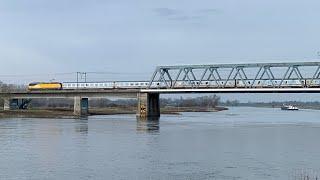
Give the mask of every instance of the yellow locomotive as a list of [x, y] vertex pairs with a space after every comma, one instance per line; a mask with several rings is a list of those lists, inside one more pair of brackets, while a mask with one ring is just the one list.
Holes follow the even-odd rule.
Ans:
[[28, 90], [61, 90], [62, 88], [62, 83], [56, 82], [33, 82], [35, 83], [30, 83], [28, 86]]

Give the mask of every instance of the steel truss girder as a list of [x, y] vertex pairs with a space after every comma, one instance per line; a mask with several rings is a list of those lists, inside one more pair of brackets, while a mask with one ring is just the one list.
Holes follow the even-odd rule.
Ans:
[[[273, 88], [280, 88], [283, 86], [283, 82], [289, 80], [299, 80], [301, 87], [308, 86], [303, 79], [311, 79], [311, 84], [315, 80], [320, 78], [320, 62], [303, 62], [299, 63], [269, 63], [247, 64], [228, 64], [206, 65], [195, 65], [173, 66], [158, 66], [149, 83], [149, 88], [154, 88], [152, 83], [157, 82], [163, 83], [162, 86], [156, 88], [183, 88], [183, 86], [191, 88], [200, 88], [203, 82], [203, 81], [216, 83], [217, 88], [226, 88], [228, 83], [232, 82], [243, 83], [241, 87], [248, 88], [253, 88], [257, 81], [265, 83], [269, 82]], [[303, 77], [299, 67], [316, 67], [316, 70], [312, 76], [308, 77]], [[287, 70], [280, 72], [281, 77], [275, 77], [274, 72], [277, 67]], [[254, 75], [248, 75], [247, 71], [258, 69]], [[220, 71], [224, 71], [228, 73], [223, 79]], [[199, 75], [194, 74], [194, 70], [200, 71]], [[297, 78], [292, 78], [293, 74], [295, 74]], [[179, 81], [179, 87], [176, 85]], [[279, 70], [277, 71], [279, 75]]]

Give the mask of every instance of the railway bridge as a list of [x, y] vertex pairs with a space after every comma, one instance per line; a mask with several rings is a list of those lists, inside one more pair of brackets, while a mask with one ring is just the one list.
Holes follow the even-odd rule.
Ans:
[[4, 110], [11, 110], [12, 104], [16, 104], [22, 99], [45, 98], [74, 98], [74, 115], [84, 115], [88, 114], [89, 108], [89, 99], [100, 97], [117, 97], [138, 98], [138, 103], [137, 116], [145, 117], [160, 116], [159, 94], [187, 93], [320, 93], [320, 62], [296, 62], [294, 63], [266, 63], [244, 64], [222, 64], [200, 65], [164, 66], [160, 66], [156, 68], [149, 81], [140, 81], [123, 83], [124, 81], [118, 82], [106, 83], [92, 87], [89, 86], [90, 82], [83, 83], [77, 82], [70, 83], [66, 82], [64, 88], [60, 90], [43, 90], [19, 92], [0, 93], [0, 98], [4, 99]]

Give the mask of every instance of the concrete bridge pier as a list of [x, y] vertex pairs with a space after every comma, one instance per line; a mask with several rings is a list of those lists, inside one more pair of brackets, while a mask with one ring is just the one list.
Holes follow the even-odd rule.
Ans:
[[7, 111], [11, 109], [10, 104], [10, 99], [8, 98], [4, 98], [6, 99], [2, 99], [4, 100], [3, 109], [5, 111]]
[[140, 117], [160, 117], [160, 106], [159, 97], [159, 93], [138, 93], [138, 105], [137, 116]]
[[89, 102], [88, 98], [76, 97], [74, 99], [74, 115], [79, 116], [84, 116], [89, 114]]
[[19, 100], [17, 99], [4, 98], [3, 101], [4, 99], [3, 110], [5, 111], [18, 109], [19, 107]]

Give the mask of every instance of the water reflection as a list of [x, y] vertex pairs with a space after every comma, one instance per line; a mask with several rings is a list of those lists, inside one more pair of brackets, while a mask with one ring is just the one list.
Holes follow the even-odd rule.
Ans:
[[82, 134], [88, 134], [88, 117], [81, 117], [80, 119], [76, 119], [75, 122], [75, 132]]
[[153, 117], [143, 118], [137, 117], [137, 132], [155, 133], [158, 133], [160, 130], [159, 119], [161, 118], [157, 117]]
[[10, 118], [0, 120], [0, 179], [141, 179], [216, 179], [227, 180], [234, 179], [263, 180], [286, 179], [292, 180], [319, 178], [320, 166], [320, 145], [319, 140], [320, 132], [319, 111], [311, 110], [305, 111], [289, 112], [268, 108], [257, 108], [235, 107], [228, 111], [216, 113], [184, 113], [180, 116], [163, 115], [160, 120], [161, 125], [158, 118], [138, 119], [133, 115], [89, 116], [89, 120], [85, 118], [75, 119]]

